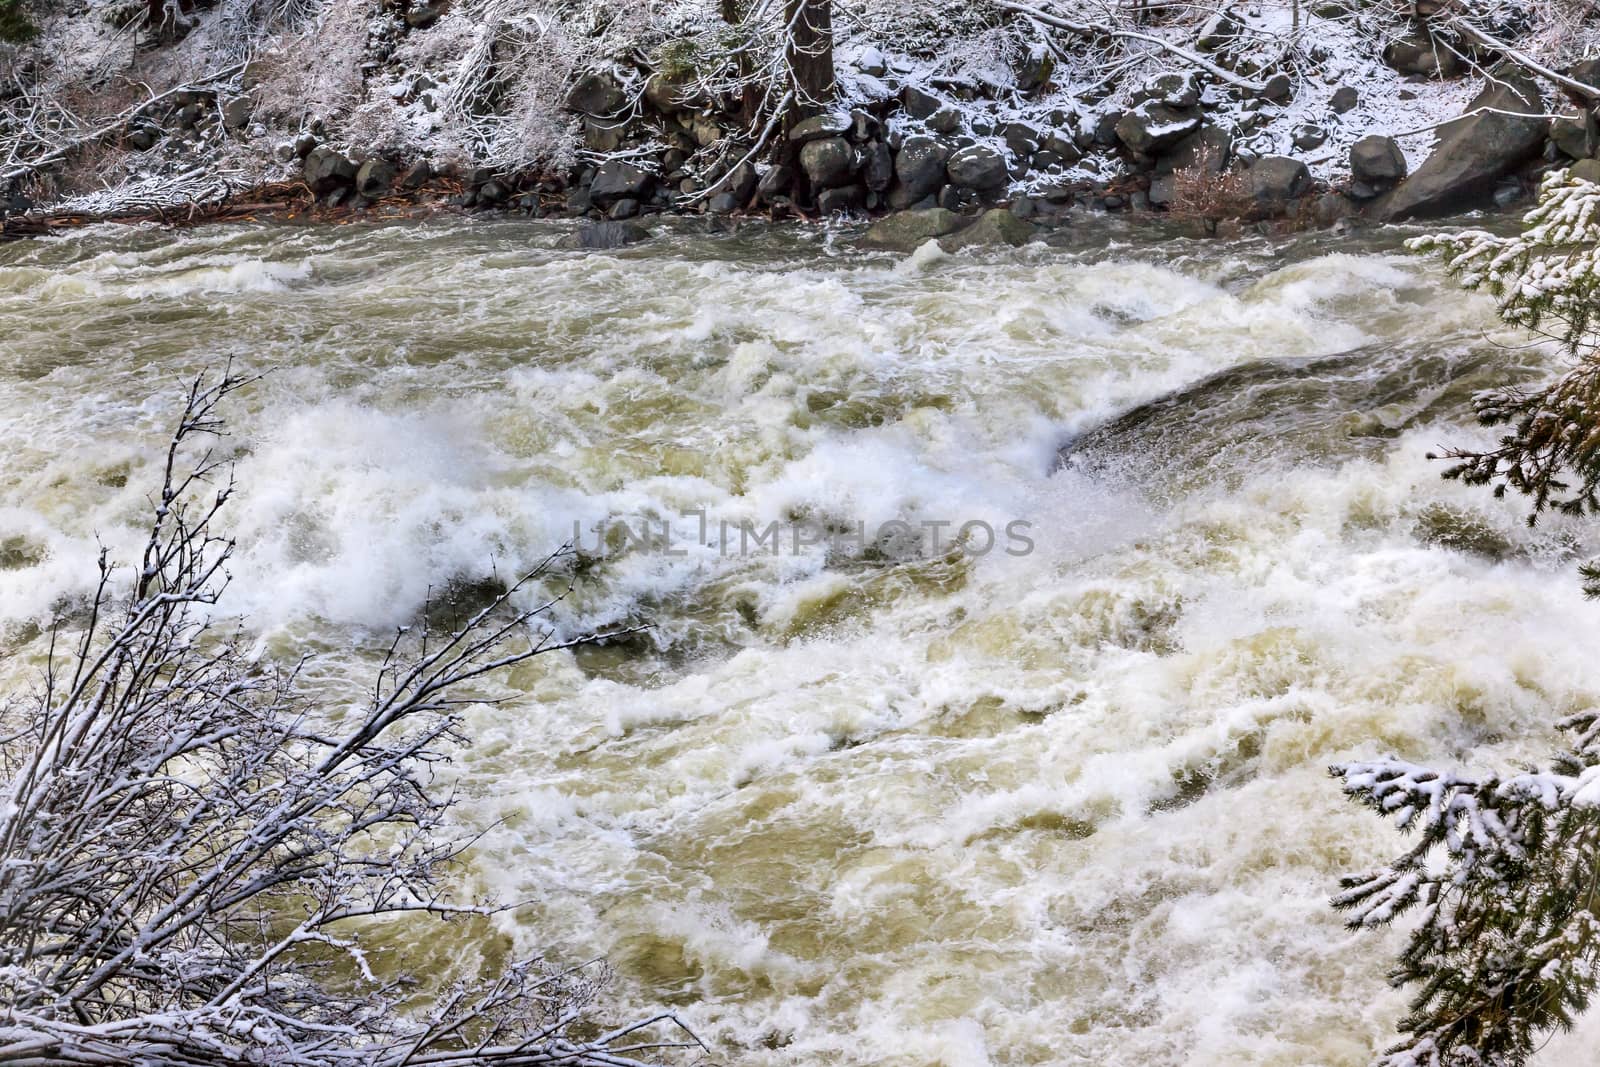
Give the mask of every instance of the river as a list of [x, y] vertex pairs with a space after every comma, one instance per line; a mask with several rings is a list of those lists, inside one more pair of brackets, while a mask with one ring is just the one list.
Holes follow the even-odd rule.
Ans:
[[[847, 231], [668, 224], [664, 238], [611, 254], [563, 251], [560, 224], [448, 222], [367, 227], [106, 228], [0, 247], [0, 671], [11, 686], [38, 666], [38, 623], [89, 589], [99, 541], [127, 559], [184, 376], [226, 362], [266, 374], [227, 410], [240, 490], [226, 521], [240, 544], [229, 601], [265, 654], [319, 653], [310, 682], [335, 701], [357, 695], [392, 627], [413, 620], [427, 596], [526, 568], [576, 532], [585, 558], [555, 619], [566, 631], [648, 624], [649, 633], [519, 667], [469, 720], [476, 742], [457, 766], [464, 825], [484, 830], [462, 888], [528, 904], [500, 918], [496, 937], [564, 961], [607, 957], [614, 1014], [674, 1006], [730, 1065], [1358, 1065], [1388, 1040], [1404, 1001], [1383, 979], [1399, 935], [1350, 934], [1326, 903], [1339, 878], [1398, 850], [1393, 832], [1343, 799], [1326, 765], [1365, 754], [1497, 767], [1549, 751], [1557, 717], [1600, 700], [1592, 653], [1600, 607], [1583, 601], [1573, 562], [1600, 547], [1582, 524], [1523, 525], [1520, 504], [1441, 480], [1429, 448], [1486, 440], [1465, 413], [1474, 389], [1547, 371], [1555, 358], [1500, 332], [1491, 307], [1399, 250], [1400, 233], [1204, 242], [1091, 220], [1028, 249], [970, 255], [859, 253]], [[871, 543], [887, 524], [944, 538], [936, 552]], [[432, 951], [472, 956], [466, 930]]]

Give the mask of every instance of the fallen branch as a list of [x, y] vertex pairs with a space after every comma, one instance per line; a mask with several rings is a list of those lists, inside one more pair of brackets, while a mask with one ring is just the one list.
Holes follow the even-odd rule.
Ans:
[[1557, 72], [1493, 36], [1458, 17], [1453, 17], [1446, 22], [1447, 27], [1469, 40], [1497, 51], [1515, 65], [1549, 81], [1579, 96], [1591, 105], [1600, 104], [1600, 89]]
[[40, 157], [14, 166], [0, 173], [0, 183], [8, 183], [61, 161], [77, 149], [96, 143], [124, 129], [130, 122], [155, 105], [184, 93], [208, 91], [215, 84], [232, 78], [244, 70], [246, 64], [241, 62], [200, 79], [165, 91], [127, 109], [106, 123], [84, 135], [66, 142]]
[[1263, 84], [1242, 77], [1196, 54], [1154, 35], [1106, 26], [1078, 23], [1033, 7], [1007, 0], [992, 0], [995, 6], [1027, 16], [1047, 25], [1086, 37], [1106, 37], [1139, 41], [1153, 45], [1176, 56], [1227, 83], [1243, 90], [1260, 93], [1266, 88]]

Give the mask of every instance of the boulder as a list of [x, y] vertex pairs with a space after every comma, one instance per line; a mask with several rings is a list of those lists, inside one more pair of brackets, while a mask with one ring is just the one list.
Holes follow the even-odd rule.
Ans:
[[1296, 199], [1310, 184], [1310, 176], [1307, 166], [1301, 161], [1290, 157], [1268, 156], [1258, 160], [1249, 167], [1248, 176], [1252, 196], [1258, 203], [1265, 204], [1281, 203]]
[[867, 187], [871, 192], [883, 193], [888, 189], [895, 175], [894, 159], [887, 145], [874, 141], [866, 147], [863, 175]]
[[777, 164], [768, 169], [759, 179], [756, 192], [759, 199], [764, 204], [771, 205], [781, 198], [790, 197], [796, 178], [793, 169], [785, 164]]
[[740, 207], [750, 203], [756, 192], [761, 179], [751, 164], [739, 164], [723, 185], [723, 191], [732, 195]]
[[1585, 181], [1593, 184], [1600, 185], [1600, 160], [1589, 159], [1577, 162], [1569, 169], [1569, 177]]
[[620, 199], [644, 200], [648, 198], [654, 186], [655, 180], [653, 175], [633, 165], [613, 160], [601, 167], [591, 184], [590, 195], [593, 203], [605, 209]]
[[1441, 43], [1436, 43], [1423, 32], [1391, 42], [1383, 49], [1382, 58], [1384, 63], [1401, 74], [1445, 78], [1452, 78], [1461, 72], [1462, 62], [1453, 50]]
[[1353, 145], [1350, 152], [1351, 177], [1358, 183], [1381, 192], [1392, 188], [1405, 178], [1408, 170], [1406, 159], [1394, 138], [1378, 135], [1363, 137]]
[[1120, 116], [1115, 126], [1115, 134], [1129, 150], [1142, 155], [1156, 155], [1199, 130], [1203, 120], [1198, 112], [1178, 110], [1158, 101], [1147, 101]]
[[1265, 83], [1260, 96], [1269, 103], [1278, 104], [1286, 104], [1293, 98], [1293, 83], [1288, 74], [1280, 73], [1269, 78]]
[[707, 203], [706, 209], [708, 213], [715, 215], [726, 215], [731, 214], [738, 210], [740, 203], [732, 193], [722, 192], [711, 197]]
[[1352, 110], [1359, 104], [1360, 94], [1354, 87], [1344, 86], [1336, 90], [1330, 100], [1330, 108], [1333, 113], [1342, 115]]
[[902, 105], [907, 113], [914, 119], [925, 120], [937, 111], [945, 102], [939, 98], [912, 85], [906, 85], [901, 92]]
[[962, 117], [960, 112], [952, 106], [945, 106], [941, 107], [926, 119], [925, 123], [928, 128], [936, 133], [948, 135], [953, 134], [960, 130], [962, 125]]
[[1033, 230], [1030, 224], [1018, 218], [1008, 209], [999, 208], [986, 211], [976, 222], [938, 240], [940, 247], [949, 254], [970, 247], [1007, 245], [1015, 247], [1025, 244], [1033, 238]]
[[853, 119], [847, 114], [835, 112], [814, 116], [798, 123], [788, 132], [788, 140], [794, 145], [803, 145], [826, 138], [842, 137], [852, 131]]
[[1565, 115], [1557, 118], [1551, 123], [1550, 138], [1565, 156], [1574, 159], [1582, 159], [1593, 158], [1599, 145], [1591, 135], [1588, 124], [1582, 117]]
[[1315, 124], [1307, 123], [1295, 127], [1291, 132], [1292, 137], [1295, 148], [1304, 152], [1312, 151], [1320, 147], [1327, 142], [1329, 135], [1326, 129]]
[[616, 121], [600, 120], [587, 116], [583, 119], [583, 133], [585, 147], [592, 152], [603, 154], [614, 152], [622, 146], [625, 132], [623, 126]]
[[1519, 70], [1497, 67], [1488, 85], [1468, 105], [1464, 115], [1441, 128], [1436, 148], [1418, 170], [1373, 206], [1377, 217], [1387, 220], [1446, 215], [1480, 206], [1492, 197], [1496, 181], [1539, 156], [1550, 125], [1542, 116], [1544, 105], [1537, 85]]
[[877, 220], [869, 229], [862, 240], [869, 247], [906, 252], [913, 251], [927, 241], [953, 233], [967, 221], [952, 211], [936, 207], [920, 210], [900, 211]]
[[951, 155], [949, 147], [929, 137], [913, 136], [905, 140], [894, 162], [895, 174], [907, 196], [913, 201], [936, 192], [945, 180], [946, 165]]
[[951, 156], [946, 165], [946, 172], [950, 182], [960, 188], [984, 191], [998, 190], [1008, 184], [1010, 176], [1004, 159], [998, 151], [985, 145], [973, 145], [960, 149]]
[[590, 72], [579, 77], [568, 91], [565, 104], [570, 110], [596, 116], [612, 115], [626, 104], [626, 94], [614, 76], [604, 72]]
[[649, 231], [640, 223], [633, 221], [603, 221], [586, 225], [560, 242], [561, 247], [571, 249], [590, 249], [599, 250], [619, 248], [649, 239]]
[[355, 177], [356, 190], [361, 195], [374, 199], [378, 199], [388, 194], [396, 177], [396, 168], [389, 162], [380, 158], [373, 158], [362, 164]]
[[857, 184], [824, 189], [817, 197], [817, 210], [824, 216], [853, 212], [864, 206], [866, 198], [866, 190]]
[[1196, 46], [1200, 52], [1211, 53], [1219, 52], [1239, 42], [1243, 37], [1246, 31], [1232, 11], [1224, 7], [1213, 14], [1204, 24], [1196, 41]]
[[399, 188], [405, 191], [412, 191], [424, 186], [433, 176], [432, 169], [428, 161], [418, 161], [408, 168], [399, 176], [397, 184]]
[[608, 219], [619, 221], [636, 217], [640, 212], [640, 205], [637, 200], [627, 198], [617, 201], [613, 204], [607, 214]]
[[657, 71], [647, 79], [644, 90], [645, 99], [657, 111], [665, 115], [672, 115], [705, 105], [705, 98], [684, 80]]
[[425, 29], [437, 22], [445, 10], [444, 0], [432, 0], [428, 2], [415, 4], [407, 9], [404, 18], [407, 26], [413, 29]]
[[253, 112], [253, 104], [249, 97], [243, 96], [235, 96], [222, 103], [221, 108], [221, 113], [223, 124], [226, 128], [233, 130], [243, 129], [249, 122]]
[[828, 137], [806, 143], [800, 152], [800, 165], [815, 188], [822, 189], [848, 184], [852, 179], [855, 166], [855, 153], [848, 141], [841, 137]]
[[355, 180], [358, 168], [355, 163], [338, 151], [327, 146], [318, 146], [310, 151], [303, 164], [303, 176], [306, 183], [316, 196], [325, 196], [349, 185]]
[[1135, 105], [1150, 101], [1158, 102], [1176, 110], [1188, 110], [1200, 104], [1200, 90], [1197, 78], [1192, 72], [1162, 74], [1152, 79], [1135, 92], [1131, 102]]
[[1231, 161], [1233, 150], [1233, 134], [1223, 126], [1207, 122], [1199, 130], [1178, 142], [1158, 158], [1155, 168], [1156, 177], [1167, 177], [1179, 170], [1188, 170], [1203, 165], [1206, 173], [1213, 175], [1222, 173]]

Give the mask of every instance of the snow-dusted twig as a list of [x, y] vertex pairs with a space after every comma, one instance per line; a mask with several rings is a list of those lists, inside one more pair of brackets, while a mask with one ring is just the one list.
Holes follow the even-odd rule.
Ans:
[[[102, 553], [96, 590], [73, 632], [59, 623], [39, 690], [0, 707], [0, 1064], [183, 1065], [273, 1063], [287, 1067], [629, 1065], [698, 1043], [675, 1016], [664, 1015], [593, 1038], [592, 1002], [605, 974], [594, 966], [560, 970], [529, 959], [484, 982], [462, 980], [439, 991], [430, 1009], [408, 1013], [420, 976], [373, 968], [363, 947], [362, 931], [387, 920], [436, 921], [497, 911], [492, 901], [454, 901], [441, 877], [468, 845], [446, 829], [453, 796], [434, 791], [434, 769], [462, 740], [458, 712], [481, 679], [532, 657], [572, 646], [540, 619], [563, 593], [523, 610], [512, 605], [549, 575], [554, 555], [454, 630], [435, 634], [425, 625], [398, 635], [366, 701], [336, 711], [311, 703], [298, 666], [252, 660], [238, 634], [220, 631], [208, 618], [225, 589], [233, 543], [213, 530], [234, 489], [213, 441], [224, 432], [219, 405], [247, 381], [231, 375], [192, 383], [167, 458], [140, 561], [126, 576]], [[683, 1037], [657, 1036], [653, 1024], [674, 1026]], [[351, 963], [343, 975], [328, 964], [334, 955]]]

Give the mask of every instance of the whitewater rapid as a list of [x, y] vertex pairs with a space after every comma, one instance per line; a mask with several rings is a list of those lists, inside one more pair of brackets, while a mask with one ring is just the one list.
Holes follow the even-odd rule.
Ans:
[[1489, 303], [1462, 295], [1388, 236], [1207, 244], [1097, 222], [1023, 250], [967, 256], [858, 254], [847, 232], [753, 229], [732, 237], [681, 224], [664, 240], [605, 255], [563, 251], [555, 224], [447, 224], [360, 228], [103, 229], [0, 248], [0, 629], [10, 684], [37, 665], [39, 623], [89, 590], [98, 544], [129, 554], [183, 377], [226, 360], [264, 375], [228, 411], [240, 491], [227, 520], [240, 545], [229, 599], [267, 654], [320, 653], [311, 680], [337, 700], [357, 693], [392, 627], [411, 621], [431, 591], [520, 571], [578, 531], [640, 519], [688, 530], [695, 514], [742, 524], [1027, 524], [1033, 550], [904, 558], [828, 549], [743, 554], [697, 540], [590, 554], [556, 621], [567, 630], [649, 624], [648, 637], [537, 659], [504, 679], [501, 704], [471, 714], [474, 746], [458, 766], [468, 827], [486, 829], [462, 886], [527, 904], [440, 950], [470, 960], [501, 940], [564, 962], [606, 956], [615, 1015], [673, 1006], [729, 1064], [1359, 1065], [1388, 1040], [1404, 1002], [1383, 980], [1397, 937], [1348, 933], [1326, 904], [1340, 874], [1380, 862], [1399, 847], [1392, 832], [1342, 799], [1326, 765], [1366, 754], [1495, 767], [1546, 753], [1558, 718], [1600, 701], [1591, 648], [1600, 607], [1582, 600], [1573, 562], [1600, 547], [1583, 525], [1524, 526], [1519, 504], [1441, 480], [1429, 449], [1485, 439], [1464, 415], [1474, 388], [1547, 370], [1553, 357], [1499, 332]]

